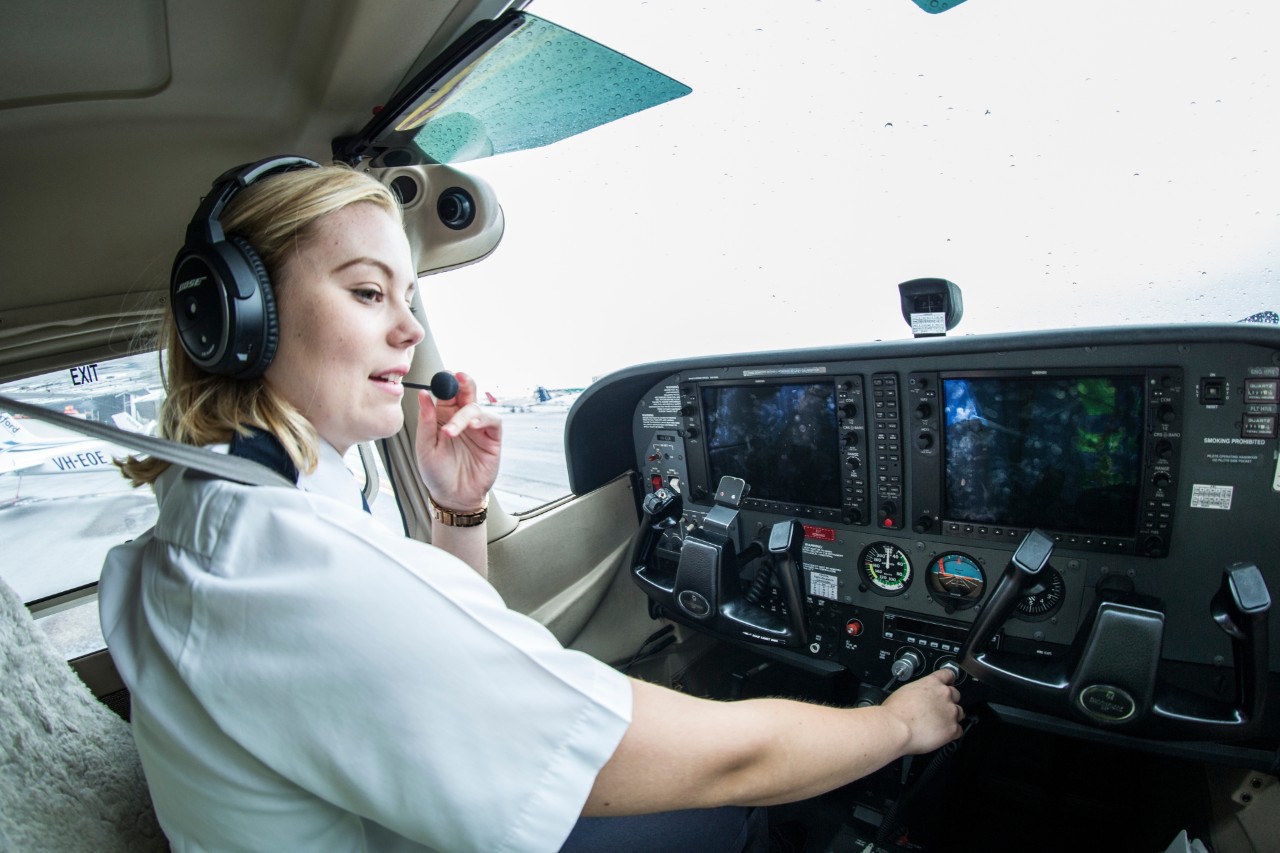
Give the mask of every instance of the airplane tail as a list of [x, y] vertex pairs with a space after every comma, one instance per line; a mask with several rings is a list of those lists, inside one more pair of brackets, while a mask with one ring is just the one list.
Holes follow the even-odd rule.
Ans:
[[140, 422], [130, 414], [126, 412], [119, 412], [111, 416], [112, 420], [117, 427], [121, 429], [136, 433], [144, 433], [148, 432], [147, 426]]
[[495, 406], [499, 402], [495, 396], [490, 392], [486, 391], [484, 396], [489, 404], [494, 404]]
[[0, 411], [0, 446], [8, 446], [43, 443], [42, 440], [32, 434], [16, 419], [8, 413]]

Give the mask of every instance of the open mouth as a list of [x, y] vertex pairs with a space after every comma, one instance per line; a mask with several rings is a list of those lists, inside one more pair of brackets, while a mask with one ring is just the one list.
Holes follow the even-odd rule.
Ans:
[[397, 373], [387, 373], [389, 374], [373, 375], [370, 378], [374, 381], [389, 384], [397, 387], [401, 385], [402, 376]]

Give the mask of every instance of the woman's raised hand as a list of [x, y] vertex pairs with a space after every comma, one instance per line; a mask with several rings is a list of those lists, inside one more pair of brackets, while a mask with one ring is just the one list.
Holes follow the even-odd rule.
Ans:
[[460, 388], [452, 400], [437, 400], [426, 390], [418, 390], [419, 413], [416, 437], [416, 452], [421, 476], [434, 501], [439, 505], [465, 512], [482, 507], [497, 476], [501, 443], [501, 420], [492, 410], [482, 407], [476, 402], [477, 388], [475, 381], [468, 374], [460, 372], [455, 374]]

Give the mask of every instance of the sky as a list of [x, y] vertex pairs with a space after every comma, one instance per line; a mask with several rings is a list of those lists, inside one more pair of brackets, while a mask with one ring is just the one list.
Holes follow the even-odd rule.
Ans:
[[492, 184], [506, 214], [506, 235], [495, 253], [474, 266], [424, 280], [428, 318], [447, 365], [476, 374], [481, 387], [518, 395], [537, 385], [574, 388], [627, 365], [684, 356], [844, 344], [911, 336], [899, 308], [897, 283], [921, 276], [948, 278], [963, 290], [965, 316], [953, 335], [1092, 325], [1236, 320], [1280, 305], [1280, 58], [1280, 8], [1236, 0], [1127, 5], [1109, 0], [971, 0], [941, 15], [927, 15], [908, 0], [534, 0], [528, 11], [592, 37], [693, 87], [689, 96], [541, 149], [458, 165]]

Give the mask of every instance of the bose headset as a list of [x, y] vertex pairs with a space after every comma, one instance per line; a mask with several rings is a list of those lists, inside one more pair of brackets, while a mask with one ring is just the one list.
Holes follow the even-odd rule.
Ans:
[[247, 379], [263, 374], [276, 354], [279, 333], [274, 294], [264, 265], [253, 247], [239, 236], [225, 236], [218, 217], [237, 193], [264, 177], [298, 169], [321, 167], [317, 162], [297, 156], [278, 156], [233, 168], [217, 178], [187, 228], [184, 247], [177, 254], [171, 275], [170, 306], [183, 349], [200, 368], [212, 373]]

